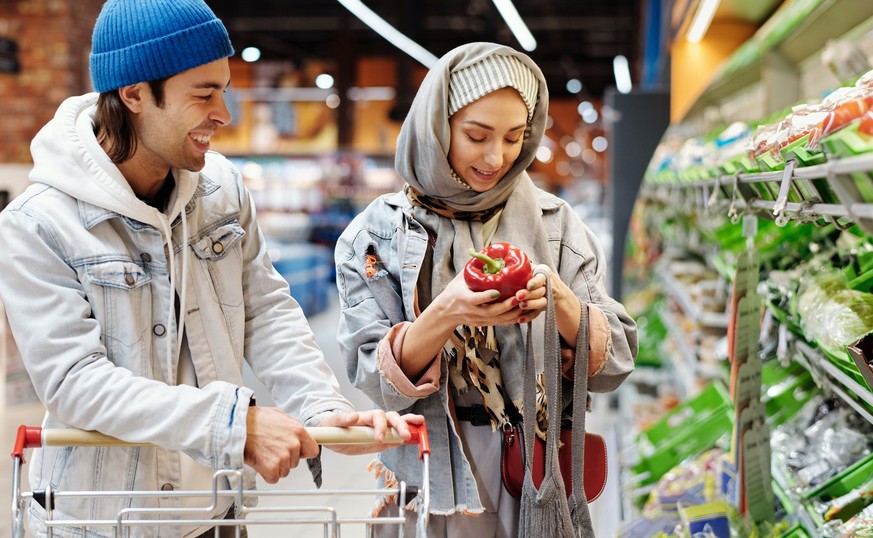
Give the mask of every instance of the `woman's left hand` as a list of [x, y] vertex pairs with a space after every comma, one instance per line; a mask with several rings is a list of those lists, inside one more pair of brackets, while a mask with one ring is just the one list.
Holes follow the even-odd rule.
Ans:
[[412, 437], [407, 424], [422, 425], [425, 419], [420, 415], [412, 414], [399, 415], [396, 411], [369, 410], [354, 412], [332, 414], [320, 421], [319, 426], [337, 426], [341, 427], [360, 426], [368, 426], [374, 428], [374, 443], [370, 444], [332, 445], [328, 447], [337, 452], [348, 455], [362, 454], [381, 451], [399, 446], [398, 444], [382, 443], [388, 428], [394, 428], [403, 440], [408, 440]]
[[[571, 342], [575, 344], [579, 328], [581, 301], [575, 294], [549, 266], [542, 264], [534, 266], [534, 276], [528, 281], [527, 289], [517, 291], [513, 300], [518, 302], [518, 306], [523, 311], [518, 323], [525, 323], [538, 317], [546, 308], [549, 300], [553, 301], [555, 307], [556, 317], [559, 332], [566, 342]], [[546, 275], [549, 275], [551, 282], [551, 299], [546, 297]]]
[[557, 274], [552, 271], [547, 265], [541, 264], [534, 266], [534, 276], [528, 281], [526, 289], [520, 290], [515, 294], [514, 301], [523, 312], [523, 316], [518, 323], [525, 323], [537, 317], [546, 309], [548, 302], [546, 295], [546, 275], [550, 276], [552, 287], [552, 295], [551, 299], [555, 304], [557, 309], [559, 304], [575, 297], [572, 292], [563, 282]]

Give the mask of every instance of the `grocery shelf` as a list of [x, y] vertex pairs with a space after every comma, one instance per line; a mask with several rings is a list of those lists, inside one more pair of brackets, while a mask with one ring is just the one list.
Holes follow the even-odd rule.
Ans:
[[801, 353], [793, 355], [794, 360], [799, 363], [811, 373], [818, 384], [839, 397], [867, 421], [873, 424], [873, 414], [867, 409], [856, 401], [845, 389], [849, 391], [864, 402], [873, 407], [873, 394], [867, 389], [859, 384], [837, 368], [818, 350], [798, 338], [795, 342], [796, 349]]
[[812, 536], [818, 535], [818, 527], [809, 514], [802, 506], [804, 501], [800, 499], [793, 493], [789, 483], [783, 472], [783, 469], [771, 460], [771, 477], [776, 483], [795, 505], [794, 513], [797, 518], [797, 522]]
[[[785, 170], [768, 172], [731, 175], [721, 175], [715, 178], [689, 182], [678, 181], [646, 184], [642, 194], [660, 202], [672, 202], [676, 192], [695, 190], [694, 195], [686, 195], [686, 202], [696, 203], [703, 209], [711, 212], [714, 198], [711, 194], [717, 189], [729, 189], [732, 193], [728, 215], [733, 216], [751, 209], [777, 219], [777, 223], [786, 224], [789, 220], [816, 221], [826, 218], [843, 227], [855, 223], [866, 232], [873, 233], [873, 204], [859, 201], [860, 197], [850, 178], [851, 174], [873, 171], [873, 153], [850, 157], [832, 158], [823, 164], [804, 167], [795, 167], [793, 161], [789, 161]], [[840, 197], [839, 203], [823, 203], [820, 199], [813, 198], [799, 202], [787, 201], [789, 190], [794, 181], [823, 180]], [[779, 196], [774, 200], [762, 200], [749, 193], [755, 183], [779, 184]]]
[[666, 311], [662, 311], [661, 317], [671, 340], [676, 343], [680, 353], [681, 359], [675, 359], [672, 355], [665, 358], [665, 362], [670, 370], [674, 373], [673, 381], [679, 389], [680, 396], [683, 400], [694, 394], [694, 383], [698, 369], [698, 358], [685, 339], [674, 316]]
[[692, 301], [687, 289], [668, 271], [663, 267], [656, 268], [656, 274], [664, 284], [667, 292], [671, 297], [677, 301], [685, 314], [695, 322], [705, 327], [726, 329], [728, 327], [729, 317], [727, 313], [719, 313], [703, 311], [699, 306]]
[[634, 416], [634, 407], [639, 397], [636, 389], [633, 383], [625, 383], [619, 389], [620, 393], [619, 402], [619, 414], [618, 419], [622, 425], [617, 430], [616, 438], [617, 442], [617, 463], [619, 488], [621, 492], [621, 521], [629, 521], [638, 515], [638, 511], [635, 507], [633, 501], [638, 494], [645, 494], [635, 488], [635, 480], [631, 470], [635, 462], [631, 459], [638, 456], [635, 436], [638, 431]]
[[762, 80], [767, 56], [777, 56], [790, 65], [797, 66], [824, 48], [829, 40], [837, 36], [845, 34], [858, 26], [859, 22], [873, 17], [873, 3], [868, 0], [825, 0], [818, 3], [811, 12], [778, 43], [765, 44], [766, 36], [757, 34], [751, 38], [749, 46], [758, 49], [757, 54], [749, 54], [749, 50], [737, 50], [738, 54], [746, 55], [747, 59], [741, 62], [731, 59], [725, 62], [725, 67], [731, 67], [730, 72], [721, 71], [714, 76], [713, 81], [701, 94], [685, 114], [686, 119], [701, 116], [708, 107], [717, 106], [740, 91]]

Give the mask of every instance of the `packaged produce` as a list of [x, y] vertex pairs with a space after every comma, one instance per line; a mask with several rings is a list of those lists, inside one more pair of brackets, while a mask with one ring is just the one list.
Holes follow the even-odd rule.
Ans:
[[835, 270], [809, 275], [802, 280], [797, 301], [797, 311], [809, 338], [833, 350], [844, 351], [846, 346], [861, 338], [873, 330], [873, 294], [862, 292], [849, 288], [848, 281], [843, 273]]

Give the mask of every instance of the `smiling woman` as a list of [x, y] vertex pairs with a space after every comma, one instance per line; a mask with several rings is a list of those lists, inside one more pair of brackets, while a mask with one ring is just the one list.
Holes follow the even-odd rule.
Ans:
[[[549, 305], [554, 306], [557, 329], [568, 354], [575, 346], [584, 315], [591, 338], [589, 369], [591, 391], [613, 391], [632, 370], [636, 347], [635, 325], [622, 306], [605, 292], [603, 252], [595, 236], [564, 201], [535, 187], [527, 173], [543, 138], [548, 112], [548, 90], [540, 68], [527, 56], [511, 48], [491, 43], [471, 43], [450, 51], [426, 74], [398, 137], [395, 167], [406, 182], [403, 190], [374, 200], [347, 228], [338, 241], [335, 255], [342, 313], [338, 338], [352, 380], [379, 408], [419, 412], [438, 427], [429, 429], [432, 466], [446, 471], [432, 478], [428, 536], [519, 536], [519, 502], [502, 487], [500, 460], [502, 431], [521, 404], [521, 382], [526, 364], [543, 364], [544, 349], [533, 345], [530, 360], [525, 353], [525, 334], [532, 343], [545, 327], [541, 314]], [[493, 289], [474, 291], [464, 279], [469, 253], [497, 243], [511, 243], [538, 265], [535, 274], [524, 273], [505, 296]], [[402, 481], [419, 486], [417, 454], [402, 447], [382, 454], [374, 466], [380, 484]], [[546, 432], [544, 396], [522, 413]], [[388, 497], [379, 501], [379, 513], [396, 514], [399, 508]], [[546, 274], [550, 275], [551, 295], [546, 290]]]

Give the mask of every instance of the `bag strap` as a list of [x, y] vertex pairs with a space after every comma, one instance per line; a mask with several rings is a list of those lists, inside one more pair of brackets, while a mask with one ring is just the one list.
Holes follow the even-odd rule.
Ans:
[[587, 305], [582, 303], [580, 311], [580, 324], [577, 336], [574, 371], [572, 418], [572, 442], [573, 474], [573, 492], [580, 491], [584, 500], [583, 474], [582, 469], [577, 469], [584, 461], [584, 441], [588, 395], [588, 377], [590, 337], [589, 332], [589, 314]]
[[[554, 303], [552, 299], [552, 287], [549, 273], [544, 273], [546, 277], [546, 295], [548, 299], [545, 315], [544, 366], [548, 420], [549, 427], [546, 433], [545, 454], [545, 473], [543, 479], [543, 485], [552, 475], [552, 471], [559, 468], [557, 461], [560, 438], [560, 430], [562, 406], [560, 400], [560, 347]], [[526, 358], [524, 370], [524, 384], [523, 407], [528, 418], [523, 421], [525, 449], [524, 454], [525, 474], [531, 473], [534, 448], [536, 417], [535, 385], [536, 371], [535, 355], [533, 351], [533, 325], [531, 320], [528, 324], [528, 336], [526, 346]], [[563, 491], [563, 481], [558, 479], [561, 488]]]
[[584, 468], [583, 470], [588, 393], [588, 372], [590, 353], [589, 310], [587, 304], [583, 303], [580, 310], [580, 327], [577, 335], [575, 361], [574, 368], [572, 438], [571, 448], [572, 460], [572, 486], [573, 490], [571, 504], [575, 503], [575, 516], [578, 520], [578, 524], [587, 529], [594, 529], [584, 487]]

